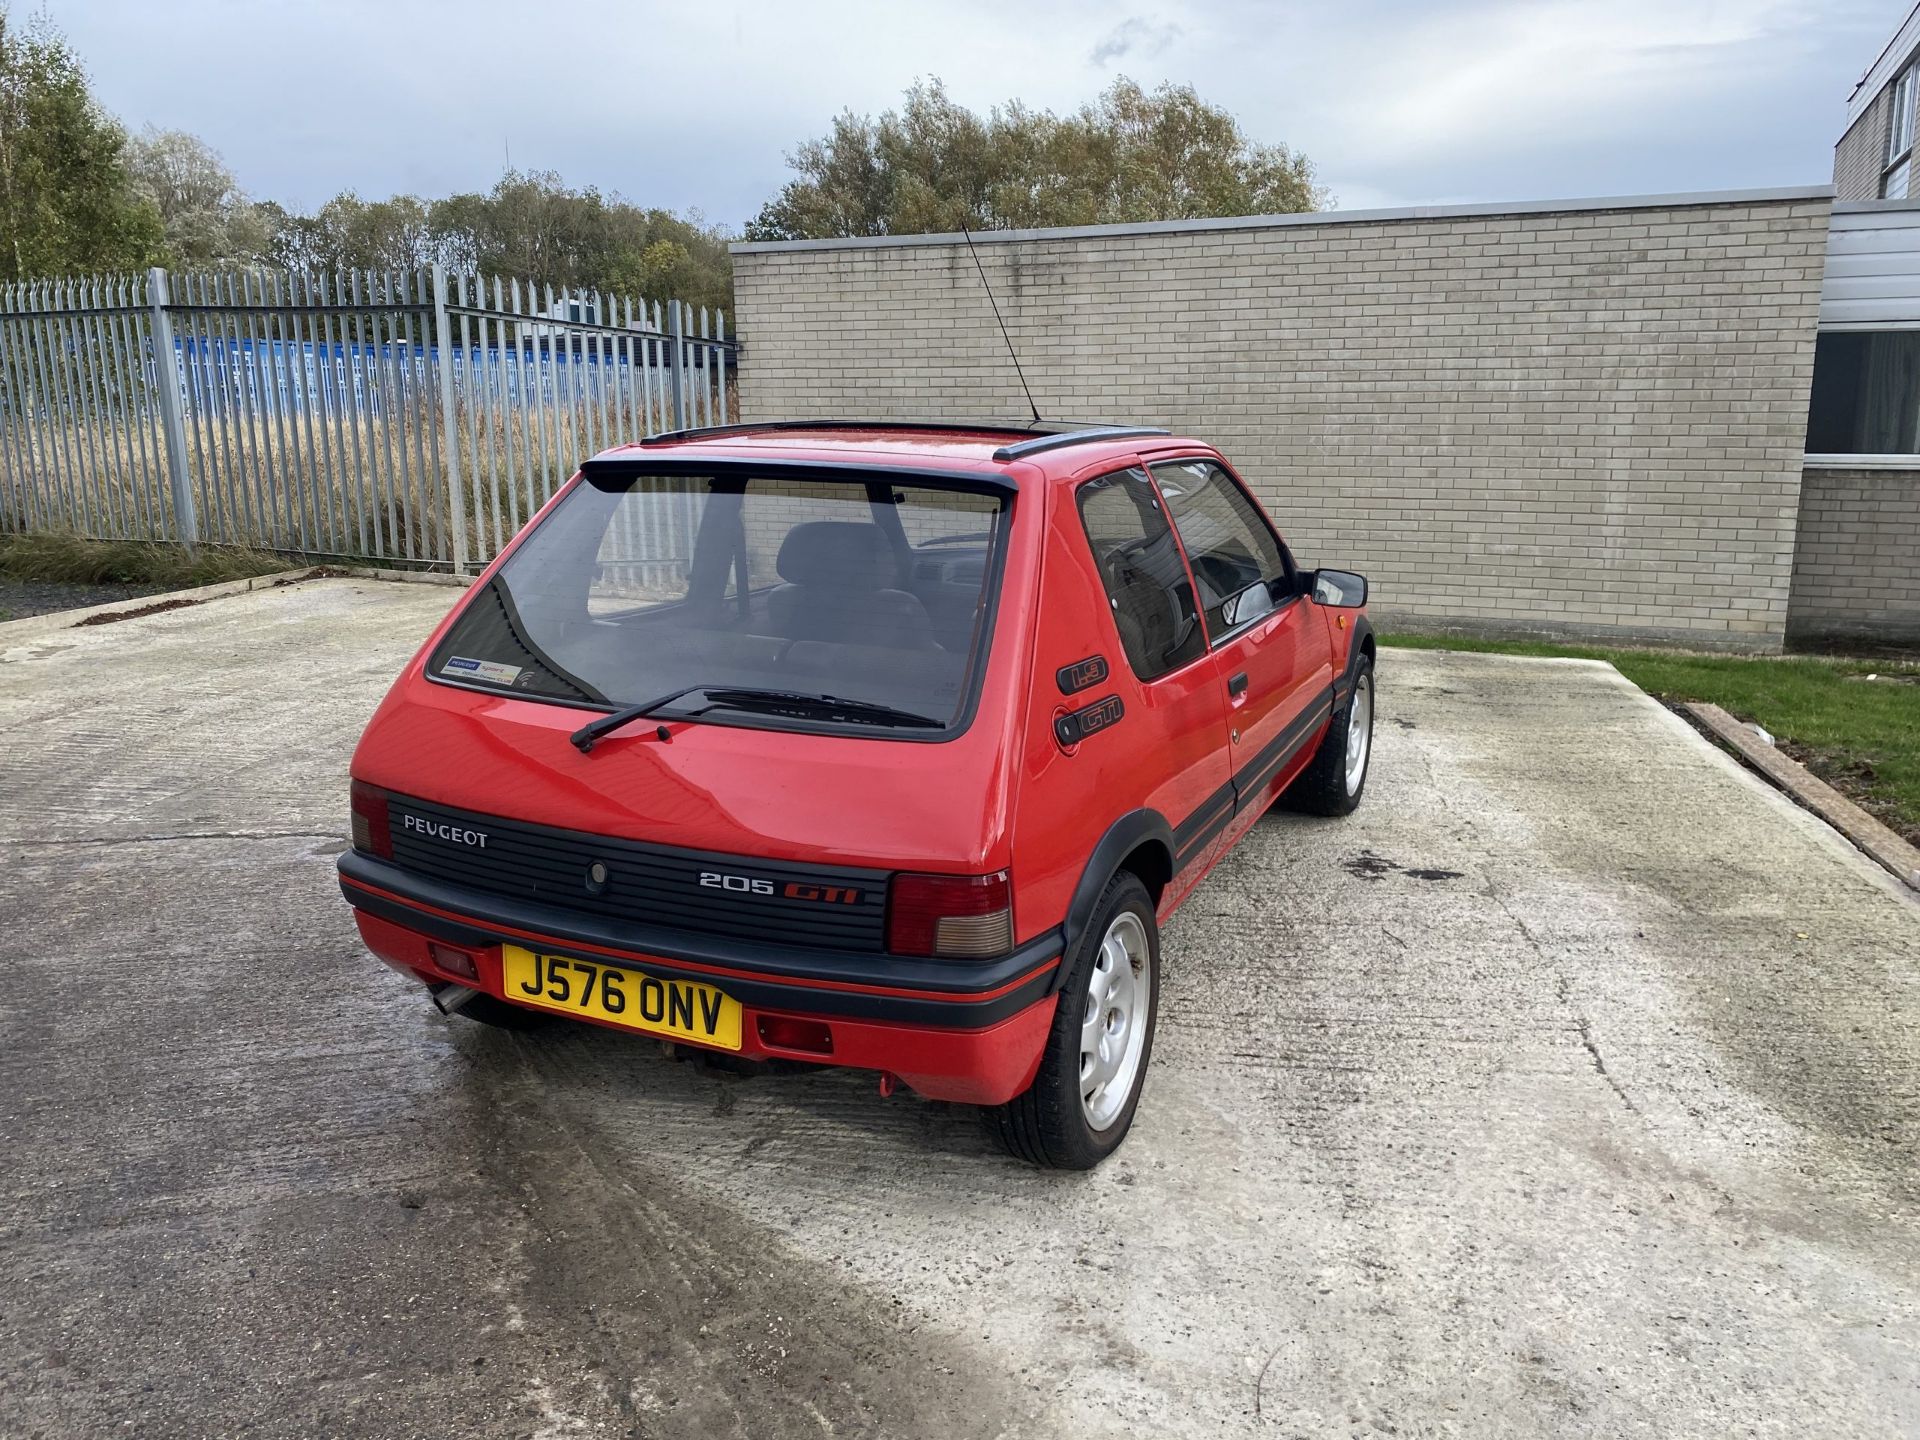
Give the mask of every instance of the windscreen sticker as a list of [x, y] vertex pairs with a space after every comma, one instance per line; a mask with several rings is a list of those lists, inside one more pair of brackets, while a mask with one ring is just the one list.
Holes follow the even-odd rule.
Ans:
[[451, 657], [442, 667], [442, 674], [458, 678], [477, 680], [496, 685], [512, 686], [522, 674], [522, 667], [496, 662], [458, 657]]

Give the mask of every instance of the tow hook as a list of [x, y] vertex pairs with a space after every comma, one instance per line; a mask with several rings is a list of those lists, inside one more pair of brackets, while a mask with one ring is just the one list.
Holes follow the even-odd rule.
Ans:
[[879, 1077], [879, 1093], [882, 1099], [891, 1097], [899, 1087], [900, 1082], [898, 1076], [889, 1071], [881, 1071]]
[[471, 1001], [479, 992], [472, 988], [449, 982], [428, 985], [429, 997], [443, 1016], [451, 1016]]

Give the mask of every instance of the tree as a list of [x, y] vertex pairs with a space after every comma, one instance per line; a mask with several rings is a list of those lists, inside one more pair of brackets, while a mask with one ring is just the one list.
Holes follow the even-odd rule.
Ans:
[[413, 195], [394, 195], [383, 201], [367, 202], [348, 190], [325, 204], [316, 216], [332, 268], [346, 269], [413, 270], [431, 263], [436, 258], [428, 203]]
[[291, 214], [272, 204], [259, 206], [273, 264], [305, 272], [412, 268], [438, 261], [456, 273], [477, 273], [530, 283], [534, 294], [546, 289], [603, 291], [655, 300], [681, 299], [697, 306], [731, 307], [731, 268], [724, 233], [692, 218], [640, 207], [592, 188], [574, 190], [553, 172], [508, 172], [488, 192], [459, 194], [431, 201], [404, 194], [370, 202], [346, 191], [309, 216]]
[[0, 7], [0, 281], [146, 266], [160, 258], [163, 236], [158, 209], [138, 195], [124, 160], [125, 132], [94, 102], [81, 66], [62, 36], [40, 17], [23, 30]]
[[253, 203], [239, 187], [220, 156], [196, 136], [177, 130], [159, 130], [151, 126], [128, 144], [128, 167], [138, 192], [158, 211], [164, 228], [169, 263], [187, 267], [258, 264], [271, 256], [276, 211]]
[[682, 217], [658, 208], [644, 208], [593, 188], [572, 189], [556, 173], [508, 171], [487, 194], [459, 194], [432, 204], [430, 224], [437, 255], [449, 266], [532, 280], [538, 286], [609, 291], [656, 300], [681, 299], [698, 306], [730, 308], [731, 268], [724, 232], [704, 225], [698, 216]]
[[1065, 117], [1012, 102], [981, 117], [951, 99], [938, 79], [911, 86], [901, 109], [873, 118], [844, 112], [826, 136], [804, 143], [788, 157], [798, 174], [747, 226], [747, 239], [765, 240], [952, 231], [964, 224], [982, 230], [1305, 211], [1327, 203], [1305, 156], [1247, 138], [1231, 114], [1200, 99], [1191, 87], [1164, 84], [1151, 93], [1122, 76], [1092, 103]]

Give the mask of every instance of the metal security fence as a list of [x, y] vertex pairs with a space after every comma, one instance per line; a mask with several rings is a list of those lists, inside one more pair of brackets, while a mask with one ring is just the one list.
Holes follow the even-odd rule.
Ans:
[[209, 541], [330, 557], [364, 557], [469, 570], [493, 555], [592, 452], [665, 428], [726, 422], [733, 408], [734, 352], [721, 312], [446, 273], [438, 266], [416, 272], [360, 272], [326, 277], [267, 272], [131, 276], [20, 284], [0, 288], [0, 530], [64, 529], [90, 538]]

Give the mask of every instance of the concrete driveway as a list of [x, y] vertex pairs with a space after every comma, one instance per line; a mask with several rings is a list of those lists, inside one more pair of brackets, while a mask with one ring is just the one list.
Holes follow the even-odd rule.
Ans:
[[584, 1027], [516, 1037], [437, 1018], [417, 991], [363, 954], [334, 883], [351, 743], [394, 672], [452, 596], [444, 588], [332, 579], [94, 628], [0, 637], [0, 1435], [351, 1436], [1830, 1435], [1920, 1433], [1920, 908], [1829, 831], [1747, 776], [1604, 666], [1388, 651], [1373, 789], [1351, 821], [1266, 820], [1167, 931], [1170, 968], [1150, 1089], [1128, 1147], [1092, 1176], [1038, 1174], [991, 1151], [965, 1111], [894, 1097], [855, 1074], [743, 1077], [665, 1058], [659, 1046]]

